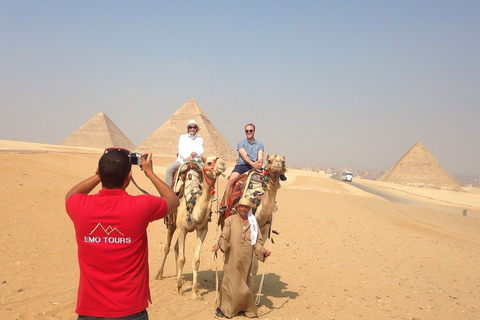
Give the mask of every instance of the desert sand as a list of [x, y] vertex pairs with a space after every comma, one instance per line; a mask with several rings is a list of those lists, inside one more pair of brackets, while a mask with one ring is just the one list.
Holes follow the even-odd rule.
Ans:
[[[332, 179], [327, 175], [291, 169], [277, 196], [278, 210], [274, 215], [273, 228], [279, 232], [267, 245], [273, 253], [259, 269], [266, 272], [259, 309], [261, 319], [480, 319], [480, 194], [477, 189], [468, 189], [463, 193], [415, 188], [354, 178], [354, 182], [365, 184], [413, 201], [409, 203], [395, 203], [363, 191], [348, 183]], [[1, 185], [0, 284], [0, 319], [76, 319], [75, 308], [78, 279], [78, 267], [73, 225], [64, 209], [64, 196], [72, 186], [94, 173], [102, 150], [38, 144], [0, 140]], [[150, 319], [212, 319], [215, 299], [215, 269], [222, 275], [222, 261], [213, 261], [211, 249], [220, 232], [215, 222], [210, 223], [208, 235], [202, 249], [199, 279], [202, 300], [191, 300], [192, 260], [195, 234], [187, 235], [187, 261], [184, 273], [184, 295], [173, 295], [175, 284], [174, 255], [172, 250], [168, 258], [163, 280], [155, 280], [166, 238], [166, 229], [162, 220], [149, 225], [149, 245], [150, 281], [153, 303], [148, 309]], [[174, 158], [154, 154], [154, 170], [162, 179], [167, 166]], [[138, 184], [154, 194], [154, 188], [136, 166], [133, 175]], [[224, 190], [227, 178], [220, 178], [218, 193]], [[141, 193], [131, 184], [127, 190], [131, 194]], [[229, 163], [228, 173], [234, 167]]]

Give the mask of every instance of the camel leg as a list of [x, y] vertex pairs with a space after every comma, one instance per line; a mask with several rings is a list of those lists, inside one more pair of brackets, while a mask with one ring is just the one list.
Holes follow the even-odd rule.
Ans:
[[175, 248], [177, 259], [176, 258], [177, 270], [177, 284], [175, 294], [182, 294], [183, 281], [182, 277], [183, 273], [183, 269], [185, 264], [185, 243], [186, 233], [185, 229], [180, 229], [178, 234], [177, 241]]
[[171, 243], [173, 236], [174, 233], [176, 229], [176, 225], [174, 224], [171, 224], [167, 225], [167, 240], [166, 244], [164, 248], [164, 253], [160, 269], [159, 269], [155, 278], [156, 280], [160, 280], [164, 278], [163, 277], [164, 268], [167, 256], [170, 250]]
[[198, 273], [200, 262], [200, 254], [203, 243], [207, 234], [208, 229], [206, 225], [204, 228], [196, 230], [197, 234], [197, 237], [195, 249], [194, 256], [192, 264], [193, 273], [192, 294], [192, 299], [196, 300], [197, 299], [202, 299], [202, 298], [199, 293], [198, 282]]
[[175, 261], [175, 276], [177, 276], [178, 272], [178, 262], [179, 250], [178, 237], [177, 239], [174, 247]]

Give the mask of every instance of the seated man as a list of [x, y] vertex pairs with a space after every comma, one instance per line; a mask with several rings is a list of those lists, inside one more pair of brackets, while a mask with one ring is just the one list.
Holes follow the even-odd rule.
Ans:
[[249, 170], [254, 169], [258, 170], [262, 168], [263, 164], [264, 148], [263, 144], [254, 138], [255, 132], [255, 127], [251, 122], [245, 126], [246, 138], [237, 142], [237, 150], [239, 154], [239, 158], [231, 174], [228, 179], [227, 185], [225, 191], [219, 211], [223, 213], [225, 210], [234, 185], [239, 176]]

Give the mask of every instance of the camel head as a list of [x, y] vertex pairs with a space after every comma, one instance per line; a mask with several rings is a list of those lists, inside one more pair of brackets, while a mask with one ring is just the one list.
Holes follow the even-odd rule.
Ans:
[[225, 161], [219, 158], [213, 157], [215, 156], [211, 156], [206, 159], [205, 164], [204, 170], [206, 173], [209, 172], [211, 176], [208, 178], [212, 179], [215, 179], [226, 171], [227, 167]]
[[281, 157], [281, 156], [275, 154], [271, 156], [268, 155], [268, 152], [266, 155], [267, 163], [265, 169], [271, 174], [277, 176], [286, 172], [285, 161], [285, 156]]
[[269, 178], [270, 176], [270, 181], [278, 188], [280, 188], [280, 183], [279, 181], [280, 175], [285, 173], [286, 171], [285, 160], [285, 156], [281, 157], [281, 156], [274, 154], [276, 155], [269, 156], [268, 153], [266, 155], [267, 163], [265, 167], [265, 171], [268, 172]]

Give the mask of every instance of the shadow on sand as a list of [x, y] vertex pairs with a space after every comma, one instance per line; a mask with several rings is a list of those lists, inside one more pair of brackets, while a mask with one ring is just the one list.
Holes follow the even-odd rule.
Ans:
[[[265, 274], [262, 290], [262, 295], [260, 300], [260, 304], [271, 310], [261, 315], [264, 315], [275, 309], [281, 309], [286, 302], [291, 299], [295, 299], [299, 296], [299, 292], [288, 291], [287, 287], [287, 283], [280, 281], [281, 277], [273, 272]], [[200, 294], [204, 299], [207, 294], [213, 293], [214, 295], [216, 291], [215, 276], [215, 270], [198, 271], [199, 286]], [[183, 294], [191, 293], [191, 285], [193, 278], [193, 273], [188, 273], [183, 275], [184, 285], [184, 289]], [[279, 305], [275, 306], [271, 298], [283, 299], [283, 302]], [[219, 287], [220, 288], [223, 275], [223, 271], [218, 271]], [[256, 275], [256, 286], [255, 293], [258, 287], [261, 280], [261, 275]], [[254, 294], [254, 300], [256, 297], [256, 293]]]

